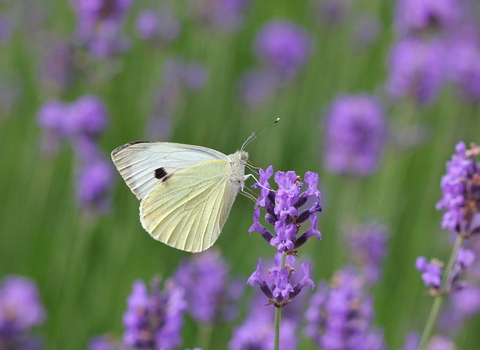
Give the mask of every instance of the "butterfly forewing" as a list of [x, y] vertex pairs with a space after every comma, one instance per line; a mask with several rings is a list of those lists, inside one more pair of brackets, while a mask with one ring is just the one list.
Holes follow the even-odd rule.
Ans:
[[228, 161], [216, 159], [191, 166], [175, 171], [168, 180], [159, 182], [141, 202], [140, 215], [143, 227], [156, 239], [175, 248], [191, 252], [200, 252], [209, 248], [217, 239], [225, 223], [239, 189], [228, 182], [232, 168]]
[[222, 160], [228, 161], [228, 157], [222, 153], [208, 148], [198, 146], [182, 144], [162, 142], [136, 141], [119, 147], [112, 152], [112, 159], [117, 168], [129, 187], [139, 200], [145, 198], [150, 191], [159, 183], [163, 181], [173, 173], [181, 169], [208, 161], [221, 159]]

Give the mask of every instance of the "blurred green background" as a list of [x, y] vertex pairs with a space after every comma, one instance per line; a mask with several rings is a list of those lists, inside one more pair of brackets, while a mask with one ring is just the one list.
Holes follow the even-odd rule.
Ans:
[[[15, 15], [20, 27], [8, 42], [2, 43], [0, 60], [2, 77], [21, 81], [21, 92], [7, 115], [2, 115], [0, 127], [2, 165], [0, 169], [0, 277], [17, 273], [33, 278], [38, 284], [49, 317], [41, 330], [46, 333], [48, 349], [83, 349], [93, 335], [108, 332], [121, 335], [125, 300], [135, 279], [149, 280], [155, 273], [168, 277], [188, 254], [168, 247], [151, 239], [139, 223], [138, 202], [118, 175], [114, 186], [112, 211], [91, 221], [76, 206], [73, 151], [65, 146], [56, 157], [48, 159], [39, 152], [40, 129], [36, 121], [36, 111], [49, 97], [70, 101], [86, 93], [96, 94], [108, 105], [110, 124], [100, 142], [105, 155], [124, 143], [145, 138], [146, 123], [152, 112], [164, 59], [173, 53], [204, 63], [209, 73], [208, 83], [198, 92], [183, 94], [174, 117], [170, 141], [207, 146], [228, 154], [237, 150], [252, 131], [259, 131], [280, 116], [281, 122], [253, 142], [247, 149], [254, 164], [264, 168], [272, 164], [275, 170], [294, 170], [301, 175], [307, 170], [319, 172], [324, 210], [320, 215], [319, 228], [323, 235], [322, 242], [309, 241], [300, 254], [310, 259], [315, 280], [330, 278], [333, 271], [345, 263], [345, 251], [340, 229], [347, 221], [376, 219], [390, 229], [389, 249], [381, 281], [375, 288], [376, 324], [384, 328], [390, 349], [399, 349], [408, 330], [422, 330], [431, 304], [413, 263], [418, 255], [446, 260], [449, 253], [447, 233], [440, 229], [441, 213], [435, 210], [435, 203], [440, 197], [440, 179], [457, 141], [478, 141], [479, 125], [479, 108], [461, 102], [450, 86], [446, 86], [433, 104], [420, 109], [405, 100], [385, 107], [390, 126], [389, 142], [377, 173], [364, 179], [329, 174], [322, 166], [322, 120], [331, 101], [338, 93], [381, 92], [387, 76], [387, 56], [394, 37], [392, 26], [393, 1], [354, 1], [344, 23], [329, 26], [317, 22], [305, 1], [252, 1], [247, 12], [243, 28], [234, 34], [225, 35], [205, 28], [182, 16], [186, 8], [183, 2], [174, 3], [172, 7], [183, 23], [179, 39], [162, 49], [154, 49], [136, 39], [133, 26], [136, 15], [141, 8], [159, 8], [159, 2], [136, 1], [128, 12], [125, 32], [131, 39], [131, 49], [115, 58], [119, 73], [105, 82], [91, 85], [80, 77], [69, 92], [59, 94], [46, 90], [38, 74], [41, 48], [34, 27], [38, 25], [60, 37], [72, 36], [75, 26], [75, 17], [68, 0], [46, 0], [34, 5], [46, 14], [40, 24], [29, 23], [33, 2], [18, 1]], [[305, 27], [314, 39], [315, 48], [305, 70], [293, 81], [257, 108], [245, 108], [238, 100], [237, 80], [244, 71], [259, 64], [252, 49], [255, 35], [265, 22], [275, 18], [289, 19]], [[232, 273], [248, 276], [255, 268], [258, 257], [271, 257], [273, 252], [258, 234], [248, 235], [254, 203], [239, 195], [216, 246], [231, 263]], [[381, 24], [378, 40], [359, 51], [353, 47], [355, 18], [364, 13], [376, 16]], [[403, 150], [395, 141], [399, 132], [421, 122], [428, 132], [418, 145]], [[480, 319], [476, 318], [469, 322], [456, 341], [460, 349], [478, 349]], [[224, 349], [231, 334], [231, 324], [214, 329], [211, 349]], [[185, 346], [194, 346], [196, 326], [188, 319], [184, 333]], [[303, 339], [301, 349], [314, 349], [309, 341]], [[100, 75], [106, 66], [100, 64], [94, 71]]]

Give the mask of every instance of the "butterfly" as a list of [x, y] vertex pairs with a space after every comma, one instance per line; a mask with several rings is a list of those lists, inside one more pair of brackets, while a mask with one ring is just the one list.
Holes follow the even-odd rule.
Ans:
[[111, 155], [113, 162], [128, 186], [140, 201], [140, 220], [143, 227], [153, 238], [175, 248], [194, 253], [204, 251], [214, 244], [222, 230], [237, 195], [244, 186], [244, 181], [250, 176], [244, 174], [249, 154], [242, 149], [229, 156], [209, 148], [199, 146], [166, 142], [135, 141], [116, 148]]

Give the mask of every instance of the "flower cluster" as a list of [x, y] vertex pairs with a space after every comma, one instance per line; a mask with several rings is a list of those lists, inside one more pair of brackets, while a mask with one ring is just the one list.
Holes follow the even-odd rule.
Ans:
[[254, 286], [256, 282], [265, 296], [269, 299], [268, 303], [280, 308], [290, 303], [292, 299], [298, 295], [304, 287], [309, 286], [313, 289], [315, 285], [313, 281], [310, 277], [310, 263], [303, 262], [301, 267], [303, 274], [302, 279], [295, 283], [296, 274], [297, 270], [294, 268], [295, 258], [292, 256], [287, 256], [285, 265], [282, 268], [282, 256], [279, 252], [275, 257], [275, 266], [267, 271], [267, 280], [264, 279], [262, 272], [262, 260], [259, 258], [256, 271], [250, 276], [247, 282], [250, 286]]
[[324, 164], [329, 170], [335, 173], [351, 173], [362, 176], [368, 175], [374, 172], [377, 168], [386, 140], [387, 127], [385, 117], [382, 108], [376, 99], [367, 95], [344, 95], [336, 98], [329, 109], [325, 127], [326, 138]]
[[355, 226], [348, 228], [346, 235], [346, 243], [354, 260], [360, 267], [366, 283], [369, 285], [374, 285], [379, 279], [381, 272], [381, 266], [386, 256], [386, 247], [388, 236], [386, 228], [376, 223], [368, 223], [363, 225]]
[[41, 303], [38, 290], [35, 284], [30, 280], [26, 278], [18, 276], [9, 276], [4, 279], [0, 286], [0, 349], [30, 349], [34, 350], [42, 348], [42, 341], [38, 338], [29, 334], [32, 328], [43, 323], [46, 316], [45, 310]]
[[220, 255], [218, 251], [212, 250], [207, 251], [182, 262], [175, 275], [176, 282], [185, 290], [188, 307], [188, 311], [194, 319], [199, 322], [212, 324], [221, 321], [231, 321], [239, 313], [236, 305], [244, 290], [244, 284], [234, 280], [229, 284], [229, 267], [227, 263]]
[[477, 164], [475, 157], [480, 154], [480, 147], [472, 144], [471, 149], [467, 150], [465, 143], [461, 142], [456, 145], [456, 152], [446, 166], [447, 172], [441, 179], [442, 198], [436, 205], [438, 210], [445, 210], [442, 222], [442, 228], [449, 229], [456, 232], [461, 235], [467, 237], [480, 231], [480, 223], [476, 221], [480, 218], [480, 170]]
[[144, 281], [136, 281], [133, 285], [132, 292], [127, 301], [127, 310], [123, 317], [125, 329], [123, 340], [125, 345], [133, 347], [136, 349], [168, 350], [176, 348], [181, 342], [180, 334], [183, 323], [183, 313], [186, 308], [183, 289], [171, 281], [167, 281], [163, 291], [160, 290], [160, 280], [154, 279], [150, 293]]
[[[280, 171], [276, 172], [274, 179], [279, 188], [276, 191], [271, 188], [268, 180], [273, 174], [273, 167], [269, 166], [266, 170], [260, 169], [260, 176], [259, 183], [252, 186], [261, 189], [261, 193], [258, 198], [254, 212], [254, 222], [249, 231], [250, 233], [254, 231], [259, 232], [265, 240], [273, 246], [280, 252], [288, 252], [296, 249], [303, 245], [309, 238], [315, 236], [320, 241], [321, 235], [317, 228], [318, 220], [316, 213], [322, 211], [322, 207], [320, 203], [321, 193], [317, 188], [318, 182], [318, 173], [306, 172], [304, 179], [308, 187], [302, 194], [301, 191], [302, 185], [301, 178], [293, 171], [284, 172]], [[266, 212], [264, 220], [274, 228], [275, 235], [259, 222], [261, 209], [262, 207]], [[303, 234], [299, 235], [301, 226], [309, 219], [311, 225]], [[315, 201], [311, 207], [301, 210], [301, 207], [306, 204], [309, 199], [313, 199]]]
[[124, 51], [128, 47], [127, 40], [121, 32], [125, 16], [130, 6], [131, 0], [100, 0], [96, 1], [82, 0], [72, 0], [72, 4], [77, 16], [77, 22], [76, 35], [78, 39], [87, 49], [93, 56], [101, 59], [110, 57], [115, 54]]
[[160, 12], [156, 12], [152, 10], [143, 10], [138, 16], [136, 23], [137, 32], [140, 39], [155, 42], [160, 44], [173, 42], [178, 38], [181, 29], [179, 20], [173, 15], [169, 9], [164, 9]]
[[331, 284], [321, 283], [317, 291], [312, 297], [306, 312], [307, 326], [304, 333], [323, 349], [327, 350], [348, 349], [371, 350], [382, 350], [386, 348], [382, 333], [372, 327], [373, 315], [373, 300], [364, 290], [364, 278], [351, 268], [344, 268], [335, 275]]
[[113, 175], [111, 164], [103, 156], [97, 144], [98, 137], [105, 131], [108, 121], [106, 107], [98, 98], [92, 95], [86, 95], [70, 104], [55, 100], [48, 101], [38, 110], [37, 119], [40, 126], [44, 131], [43, 140], [43, 150], [52, 153], [60, 146], [63, 141], [68, 141], [72, 144], [78, 159], [79, 166], [77, 181], [77, 198], [80, 207], [96, 210], [104, 213], [109, 207], [109, 199], [108, 195], [112, 183]]
[[459, 281], [464, 274], [468, 267], [472, 265], [475, 259], [475, 255], [473, 251], [460, 247], [448, 281], [446, 281], [444, 290], [441, 290], [443, 280], [442, 271], [443, 263], [435, 259], [430, 262], [424, 257], [418, 257], [416, 261], [416, 269], [422, 272], [422, 279], [427, 287], [430, 287], [430, 295], [436, 295], [440, 293], [444, 293], [449, 294], [463, 289], [468, 286], [466, 283]]
[[[229, 345], [229, 350], [243, 350], [247, 349], [266, 350], [271, 350], [272, 348], [274, 333], [274, 325], [272, 321], [274, 317], [273, 309], [263, 307], [265, 303], [261, 295], [256, 295], [252, 300], [247, 317], [241, 325], [234, 330]], [[283, 349], [296, 349], [298, 346], [298, 322], [293, 318], [289, 316], [286, 312], [282, 317], [282, 321], [280, 327], [280, 342]]]
[[445, 63], [442, 58], [446, 56], [446, 48], [443, 42], [434, 40], [426, 41], [416, 38], [407, 37], [394, 45], [391, 50], [390, 59], [390, 73], [386, 85], [386, 89], [393, 98], [409, 97], [420, 103], [424, 104], [433, 100], [436, 96], [445, 79], [444, 73]]

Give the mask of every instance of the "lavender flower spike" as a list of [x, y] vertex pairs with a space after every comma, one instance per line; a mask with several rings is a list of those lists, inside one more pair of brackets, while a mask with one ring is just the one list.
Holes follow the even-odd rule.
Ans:
[[[305, 180], [308, 186], [307, 190], [301, 194], [302, 183], [300, 178], [295, 172], [291, 171], [285, 173], [280, 171], [275, 174], [275, 181], [279, 187], [276, 191], [272, 189], [268, 181], [273, 174], [273, 169], [271, 166], [265, 171], [260, 168], [260, 175], [259, 184], [254, 184], [253, 187], [261, 187], [261, 193], [257, 201], [254, 213], [254, 222], [248, 232], [257, 231], [266, 240], [280, 252], [287, 252], [295, 250], [305, 243], [307, 239], [314, 236], [321, 240], [321, 235], [317, 228], [318, 219], [315, 212], [319, 212], [323, 209], [320, 203], [321, 197], [321, 192], [317, 189], [318, 179], [318, 174], [311, 172], [305, 173]], [[261, 208], [266, 209], [265, 221], [274, 228], [275, 235], [260, 223], [260, 212]], [[299, 235], [300, 228], [309, 219], [311, 226], [303, 234]], [[309, 208], [301, 209], [310, 197], [315, 200], [314, 204]]]
[[329, 170], [335, 173], [348, 173], [363, 176], [370, 175], [376, 171], [386, 140], [387, 129], [385, 117], [382, 108], [376, 99], [368, 95], [361, 94], [359, 95], [344, 95], [336, 98], [329, 110], [325, 125], [326, 139], [324, 163]]
[[480, 147], [472, 144], [471, 149], [467, 150], [465, 143], [461, 142], [456, 145], [456, 152], [446, 166], [447, 170], [441, 181], [442, 199], [437, 203], [436, 208], [445, 211], [442, 222], [442, 228], [448, 229], [466, 237], [480, 232], [480, 169], [475, 158], [480, 154]]

